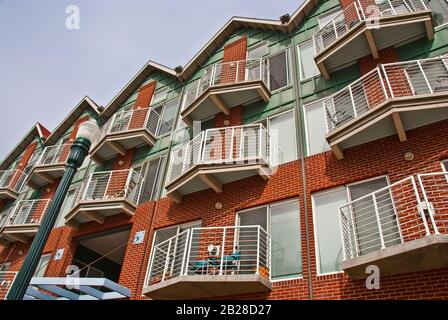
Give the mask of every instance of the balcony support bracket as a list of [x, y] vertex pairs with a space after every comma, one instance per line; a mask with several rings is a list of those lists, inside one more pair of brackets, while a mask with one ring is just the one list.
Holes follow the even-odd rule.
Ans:
[[177, 191], [173, 191], [166, 195], [170, 198], [176, 203], [181, 203], [182, 201], [182, 199], [183, 195]]
[[85, 211], [84, 214], [87, 217], [91, 219], [99, 224], [103, 224], [105, 220], [105, 217], [101, 214], [95, 211]]
[[126, 149], [117, 142], [115, 141], [108, 141], [107, 144], [119, 154], [122, 156], [126, 155]]
[[365, 34], [367, 41], [373, 57], [375, 60], [379, 58], [377, 47], [373, 37], [372, 33], [370, 29], [366, 29]]
[[42, 172], [36, 172], [36, 174], [40, 176], [43, 179], [49, 184], [53, 184], [55, 180], [52, 176], [46, 173]]
[[425, 27], [428, 40], [428, 41], [432, 41], [434, 38], [434, 31], [433, 26], [431, 20], [427, 20], [426, 22], [425, 20]]
[[217, 193], [221, 193], [222, 191], [222, 186], [221, 182], [212, 175], [210, 174], [201, 174], [200, 173], [199, 178], [205, 183], [212, 189]]
[[344, 158], [344, 155], [343, 150], [339, 144], [335, 144], [330, 146], [334, 154], [338, 160], [340, 160]]
[[403, 125], [400, 114], [396, 112], [392, 114], [392, 116], [397, 133], [399, 137], [400, 142], [402, 142], [407, 141], [407, 137], [406, 132]]
[[325, 80], [329, 80], [330, 78], [329, 74], [326, 68], [324, 63], [322, 61], [321, 63], [317, 63], [319, 64], [317, 65], [320, 72], [324, 78]]
[[221, 99], [219, 95], [213, 94], [209, 96], [212, 101], [217, 107], [217, 108], [227, 116], [231, 115], [230, 114], [230, 109], [225, 102]]
[[29, 239], [29, 238], [23, 235], [19, 234], [18, 234], [11, 233], [7, 235], [12, 238], [16, 241], [18, 241], [25, 244], [28, 243]]

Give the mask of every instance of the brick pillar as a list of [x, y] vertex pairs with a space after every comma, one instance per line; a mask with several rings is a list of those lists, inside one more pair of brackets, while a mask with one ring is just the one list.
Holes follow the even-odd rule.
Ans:
[[[89, 119], [89, 116], [85, 116], [77, 120], [71, 133], [67, 142], [67, 144], [72, 144], [76, 138], [79, 128], [81, 124]], [[64, 146], [59, 159], [59, 163], [60, 161], [61, 163], [66, 161], [68, 156], [70, 152], [70, 146]]]
[[[379, 59], [374, 59], [372, 55], [364, 57], [358, 60], [361, 75], [365, 75], [377, 67], [378, 65], [390, 63], [399, 62], [400, 60], [399, 56], [395, 48], [389, 47], [378, 52], [379, 56]], [[392, 70], [389, 69], [387, 75], [395, 96], [407, 96], [412, 95], [412, 90], [406, 76], [405, 71], [398, 67], [397, 67]], [[382, 93], [383, 89], [381, 83], [375, 78], [370, 81], [365, 80], [364, 91], [365, 89], [370, 109], [371, 108], [375, 107], [384, 101], [384, 96]], [[389, 95], [391, 94], [387, 83], [383, 78], [385, 88]], [[381, 76], [384, 76], [383, 72]]]
[[[25, 169], [37, 146], [37, 142], [36, 142], [29, 144], [25, 151], [16, 169], [22, 171]], [[15, 172], [15, 173], [12, 177], [10, 183], [9, 181], [9, 186], [12, 190], [20, 180], [20, 178], [22, 174], [21, 172]]]
[[244, 80], [245, 76], [245, 67], [244, 63], [240, 63], [238, 67], [238, 77], [236, 73], [237, 71], [237, 63], [229, 63], [232, 62], [246, 60], [247, 44], [247, 37], [243, 35], [243, 37], [229, 44], [224, 47], [224, 52], [223, 63], [226, 63], [222, 66], [221, 73], [221, 84], [231, 83]]
[[[120, 284], [130, 289], [133, 299], [137, 299], [141, 298], [142, 289], [144, 285], [144, 281], [149, 263], [149, 258], [151, 247], [152, 238], [151, 229], [153, 214], [156, 206], [156, 202], [148, 202], [138, 207], [133, 217], [133, 222], [129, 240], [124, 259], [119, 280]], [[145, 231], [145, 235], [143, 243], [139, 244], [133, 244], [133, 239], [135, 238], [135, 234], [140, 231]]]
[[[129, 128], [134, 129], [143, 128], [144, 124], [148, 110], [149, 105], [153, 96], [156, 87], [157, 81], [153, 81], [148, 84], [143, 86], [139, 90], [138, 95], [135, 103], [133, 107], [134, 110], [139, 110], [132, 113], [132, 117], [130, 121]], [[139, 109], [144, 109], [140, 111]]]

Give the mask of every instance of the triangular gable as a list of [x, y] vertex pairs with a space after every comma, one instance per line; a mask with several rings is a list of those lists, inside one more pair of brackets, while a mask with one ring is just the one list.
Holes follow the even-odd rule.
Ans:
[[84, 112], [90, 109], [95, 113], [99, 115], [100, 111], [100, 107], [89, 97], [85, 96], [76, 106], [70, 113], [59, 125], [48, 138], [45, 143], [45, 145], [52, 145], [56, 144], [59, 140], [75, 123], [81, 116]]

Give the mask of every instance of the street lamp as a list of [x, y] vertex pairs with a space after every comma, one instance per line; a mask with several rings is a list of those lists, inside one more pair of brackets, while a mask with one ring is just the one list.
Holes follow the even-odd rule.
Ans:
[[88, 154], [92, 144], [96, 142], [100, 132], [98, 126], [94, 120], [89, 120], [82, 123], [79, 128], [76, 139], [72, 144], [70, 153], [67, 160], [66, 169], [47, 211], [43, 218], [40, 226], [22, 266], [17, 274], [15, 279], [6, 298], [8, 300], [22, 300], [26, 292], [30, 282], [34, 274], [42, 253], [51, 231], [53, 228], [66, 195], [74, 176]]

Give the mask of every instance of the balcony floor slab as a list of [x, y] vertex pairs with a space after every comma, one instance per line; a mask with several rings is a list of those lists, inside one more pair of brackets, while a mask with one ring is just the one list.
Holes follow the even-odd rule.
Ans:
[[448, 235], [441, 235], [440, 234], [426, 237], [372, 252], [359, 257], [342, 262], [342, 269], [353, 279], [363, 279], [370, 275], [366, 273], [366, 267], [370, 265], [375, 265], [379, 267], [381, 276], [386, 276], [439, 269], [448, 267]]
[[272, 289], [272, 285], [269, 279], [262, 276], [253, 274], [253, 275], [200, 275], [185, 275], [163, 281], [147, 287], [142, 290], [144, 294], [154, 299], [163, 300], [179, 300], [206, 299], [257, 293], [269, 293]]

